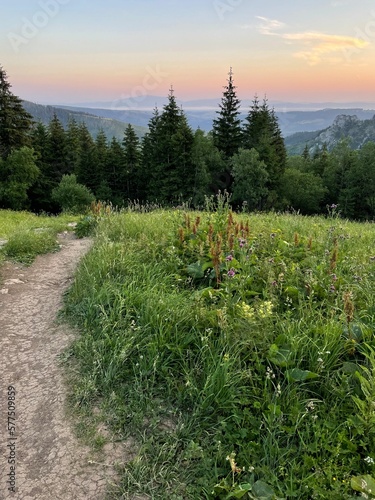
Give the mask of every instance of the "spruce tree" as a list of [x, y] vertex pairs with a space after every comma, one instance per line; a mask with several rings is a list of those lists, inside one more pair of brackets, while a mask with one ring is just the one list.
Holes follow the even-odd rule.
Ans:
[[129, 124], [126, 128], [123, 141], [124, 155], [124, 162], [125, 180], [124, 190], [127, 199], [137, 199], [139, 195], [137, 186], [140, 179], [139, 171], [141, 160], [140, 142], [131, 124]]
[[260, 106], [258, 98], [256, 95], [246, 118], [246, 123], [243, 129], [243, 147], [249, 150], [253, 148], [259, 153], [260, 160], [264, 162], [266, 166], [268, 175], [268, 180], [267, 187], [269, 192], [267, 200], [264, 200], [263, 206], [271, 207], [277, 203], [278, 192], [281, 178], [285, 170], [287, 155], [285, 145], [274, 109], [270, 109], [266, 97]]
[[107, 166], [108, 154], [108, 140], [103, 130], [100, 130], [95, 141], [95, 148], [94, 161], [91, 167], [91, 174], [93, 187], [93, 191], [97, 198], [103, 200], [108, 201], [111, 197], [111, 191], [108, 184]]
[[31, 210], [38, 212], [42, 211], [47, 212], [53, 211], [54, 204], [51, 201], [51, 193], [54, 184], [49, 175], [50, 170], [48, 161], [49, 155], [49, 136], [48, 131], [45, 125], [40, 122], [33, 128], [31, 135], [31, 140], [33, 148], [36, 154], [36, 164], [39, 169], [40, 173], [35, 183], [31, 187], [28, 192]]
[[123, 205], [125, 196], [125, 189], [124, 191], [125, 179], [124, 151], [120, 141], [113, 137], [108, 149], [106, 168], [106, 178], [108, 186], [111, 191], [111, 200], [114, 205], [121, 206]]
[[95, 143], [93, 139], [84, 122], [79, 124], [79, 139], [81, 152], [79, 162], [77, 168], [77, 179], [78, 183], [85, 185], [92, 191], [96, 188], [94, 176], [92, 174], [96, 159], [95, 153], [96, 153]]
[[140, 183], [138, 186], [139, 198], [144, 201], [154, 198], [155, 191], [153, 185], [152, 178], [154, 173], [155, 167], [158, 163], [160, 159], [159, 148], [159, 137], [158, 139], [159, 129], [160, 114], [157, 107], [155, 107], [151, 118], [148, 124], [148, 131], [142, 139], [142, 143], [140, 177]]
[[77, 173], [81, 152], [81, 147], [79, 137], [79, 126], [74, 118], [69, 121], [68, 126], [66, 132], [66, 157], [69, 171], [75, 174]]
[[213, 137], [215, 146], [221, 151], [226, 159], [230, 159], [233, 155], [237, 153], [241, 143], [242, 136], [240, 114], [240, 101], [237, 97], [235, 88], [233, 81], [233, 75], [232, 68], [230, 68], [228, 82], [224, 89], [219, 111], [217, 111], [218, 117], [213, 122]]
[[188, 199], [193, 195], [195, 170], [192, 160], [192, 151], [194, 139], [193, 133], [187, 122], [186, 116], [178, 106], [175, 97], [172, 87], [168, 96], [168, 103], [164, 106], [161, 115], [154, 115], [150, 122], [150, 132], [144, 143], [144, 152], [143, 157], [150, 180], [148, 186], [148, 196], [150, 200], [157, 200], [163, 203], [174, 203], [182, 199]]
[[48, 126], [48, 147], [47, 160], [49, 167], [48, 176], [50, 179], [52, 187], [56, 187], [59, 183], [63, 175], [70, 173], [67, 155], [67, 147], [65, 131], [61, 123], [56, 114], [55, 113]]
[[21, 147], [30, 145], [30, 135], [32, 124], [32, 116], [23, 108], [21, 99], [11, 92], [11, 85], [7, 79], [7, 75], [4, 69], [0, 65], [0, 156], [4, 159], [15, 149], [20, 149]]

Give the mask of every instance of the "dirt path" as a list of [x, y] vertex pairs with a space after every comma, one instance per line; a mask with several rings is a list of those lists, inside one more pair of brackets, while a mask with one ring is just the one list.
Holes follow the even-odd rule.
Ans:
[[[89, 464], [90, 450], [77, 442], [72, 432], [71, 423], [65, 414], [65, 398], [66, 390], [63, 380], [63, 369], [59, 366], [58, 355], [73, 341], [74, 335], [66, 325], [57, 325], [55, 321], [57, 312], [61, 307], [63, 293], [68, 287], [77, 264], [80, 259], [90, 247], [90, 241], [75, 239], [66, 234], [60, 252], [39, 257], [30, 268], [7, 264], [2, 271], [2, 281], [0, 291], [0, 499], [35, 500], [97, 500], [105, 498], [106, 483], [113, 475], [113, 468]], [[12, 438], [8, 429], [8, 386], [14, 386], [16, 391], [16, 439]], [[14, 447], [16, 456], [15, 476], [16, 493], [8, 492], [11, 469]], [[114, 457], [102, 457], [102, 461], [110, 459]]]

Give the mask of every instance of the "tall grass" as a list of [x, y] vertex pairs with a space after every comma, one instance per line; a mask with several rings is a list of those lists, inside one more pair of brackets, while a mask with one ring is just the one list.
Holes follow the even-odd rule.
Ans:
[[374, 369], [374, 273], [373, 226], [340, 220], [275, 214], [233, 216], [225, 206], [216, 213], [185, 213], [175, 211], [112, 214], [100, 222], [95, 246], [83, 261], [66, 301], [66, 313], [82, 332], [69, 353], [78, 369], [71, 397], [72, 404], [84, 410], [97, 406], [120, 438], [135, 434], [139, 443], [139, 455], [125, 467], [117, 496], [124, 498], [143, 493], [151, 498], [300, 498], [351, 499], [358, 491], [369, 497], [375, 457], [372, 373]]
[[0, 263], [6, 258], [12, 259], [27, 264], [31, 264], [37, 255], [47, 253], [55, 250], [59, 247], [56, 239], [57, 233], [68, 229], [68, 223], [77, 220], [77, 217], [64, 215], [56, 216], [38, 216], [29, 212], [17, 212], [9, 210], [0, 210], [0, 238], [8, 242], [0, 248]]

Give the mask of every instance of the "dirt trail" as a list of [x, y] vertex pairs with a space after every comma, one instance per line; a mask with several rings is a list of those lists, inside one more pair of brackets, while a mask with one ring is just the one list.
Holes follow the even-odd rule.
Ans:
[[[74, 340], [74, 333], [65, 325], [56, 325], [56, 313], [62, 307], [62, 295], [69, 285], [78, 262], [90, 247], [90, 240], [78, 240], [65, 233], [60, 252], [39, 257], [30, 268], [8, 264], [1, 270], [2, 281], [0, 291], [0, 499], [33, 500], [93, 500], [105, 498], [106, 482], [112, 478], [115, 469], [88, 463], [92, 457], [90, 450], [78, 442], [72, 431], [72, 425], [65, 413], [65, 389], [62, 368], [59, 364], [58, 355]], [[8, 407], [8, 385], [16, 388], [16, 441], [9, 435], [7, 419]], [[12, 442], [15, 442], [16, 464], [16, 493], [8, 492], [10, 467], [8, 459], [13, 453]], [[100, 461], [113, 462], [113, 457], [102, 456]]]

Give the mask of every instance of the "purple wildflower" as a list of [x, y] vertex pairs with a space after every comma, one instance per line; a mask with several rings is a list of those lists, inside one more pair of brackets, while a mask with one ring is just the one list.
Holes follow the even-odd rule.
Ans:
[[226, 261], [232, 261], [233, 259], [233, 255], [229, 254], [226, 258]]
[[230, 278], [234, 277], [236, 273], [235, 269], [233, 268], [232, 268], [228, 271], [227, 276]]

